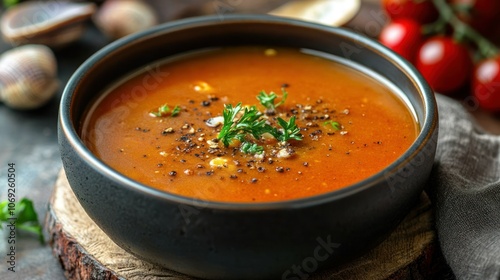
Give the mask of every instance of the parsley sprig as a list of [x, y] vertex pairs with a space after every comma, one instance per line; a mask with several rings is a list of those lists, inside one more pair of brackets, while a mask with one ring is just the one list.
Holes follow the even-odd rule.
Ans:
[[288, 122], [281, 118], [278, 118], [277, 120], [279, 124], [282, 128], [282, 133], [280, 130], [280, 133], [275, 137], [280, 141], [285, 142], [291, 139], [294, 139], [299, 141], [302, 140], [302, 136], [300, 133], [300, 127], [299, 129], [295, 122], [296, 118], [295, 116], [292, 116]]
[[282, 97], [280, 101], [276, 104], [275, 105], [275, 100], [278, 96], [273, 92], [270, 92], [268, 95], [264, 90], [260, 92], [257, 98], [261, 104], [262, 105], [267, 109], [273, 111], [278, 107], [282, 105], [286, 101], [288, 94], [288, 92], [284, 89], [286, 88], [281, 88], [282, 92]]
[[162, 117], [170, 115], [170, 116], [174, 117], [180, 113], [181, 109], [180, 107], [176, 105], [172, 110], [171, 110], [169, 106], [165, 103], [156, 110], [158, 111], [154, 111], [150, 112], [150, 115], [154, 117]]
[[251, 140], [250, 135], [255, 140], [261, 139], [263, 134], [268, 133], [281, 142], [286, 142], [292, 139], [300, 141], [303, 137], [300, 133], [300, 129], [296, 124], [296, 119], [293, 115], [288, 122], [278, 116], [277, 123], [281, 128], [279, 129], [270, 125], [256, 106], [244, 107], [239, 102], [235, 107], [230, 104], [226, 104], [223, 113], [223, 125], [217, 137], [226, 147], [230, 145], [236, 140], [241, 141], [240, 149], [242, 152], [252, 154], [261, 154], [264, 150], [264, 148]]
[[243, 153], [250, 154], [261, 154], [264, 150], [265, 149], [261, 146], [255, 143], [245, 142], [243, 142], [240, 148], [240, 149]]
[[[256, 139], [260, 139], [261, 135], [273, 128], [267, 124], [265, 120], [261, 118], [263, 114], [254, 106], [243, 108], [241, 103], [239, 103], [234, 107], [230, 104], [225, 105], [223, 112], [223, 120], [224, 120], [222, 128], [218, 135], [218, 138], [227, 148], [235, 139], [241, 142], [246, 142], [246, 136], [251, 135]], [[242, 112], [241, 116], [237, 118], [240, 112]]]
[[5, 200], [5, 201], [0, 202], [0, 230], [2, 228], [1, 223], [15, 223], [16, 229], [19, 230], [33, 233], [37, 235], [39, 240], [41, 244], [44, 244], [44, 238], [42, 228], [38, 220], [38, 217], [33, 205], [32, 201], [26, 198], [23, 198], [15, 204], [15, 207], [9, 207], [9, 201]]
[[327, 121], [322, 124], [326, 126], [330, 125], [333, 129], [338, 130], [342, 129], [341, 128], [341, 126], [339, 122], [333, 121]]

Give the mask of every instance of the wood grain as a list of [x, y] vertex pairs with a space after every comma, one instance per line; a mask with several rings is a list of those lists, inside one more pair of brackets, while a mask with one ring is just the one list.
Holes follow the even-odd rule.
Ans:
[[[57, 180], [50, 203], [47, 218], [47, 226], [50, 233], [50, 242], [54, 254], [60, 262], [68, 279], [102, 279], [106, 280], [127, 279], [195, 279], [176, 272], [165, 269], [141, 260], [129, 254], [112, 242], [106, 235], [88, 216], [80, 205], [71, 189], [62, 170]], [[394, 232], [381, 244], [362, 257], [340, 267], [320, 272], [308, 278], [314, 280], [335, 279], [430, 279], [438, 275], [444, 275], [447, 269], [441, 256], [433, 227], [433, 217], [429, 200], [423, 194], [419, 205], [411, 212]]]

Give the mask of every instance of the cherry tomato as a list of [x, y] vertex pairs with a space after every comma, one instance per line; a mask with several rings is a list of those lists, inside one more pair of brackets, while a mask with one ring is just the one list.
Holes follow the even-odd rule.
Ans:
[[500, 14], [500, 1], [496, 0], [450, 0], [450, 4], [455, 8], [455, 12], [458, 17], [464, 22], [468, 24], [475, 29], [483, 34], [487, 34], [492, 32], [495, 28], [491, 28], [499, 21], [497, 19]]
[[475, 66], [472, 82], [472, 91], [480, 107], [490, 111], [500, 111], [500, 56], [498, 56], [493, 58], [487, 59], [480, 62]]
[[438, 18], [439, 14], [437, 10], [431, 0], [382, 0], [382, 4], [384, 8], [388, 14], [390, 18], [394, 20], [403, 18], [412, 19], [416, 21], [421, 24], [425, 24], [430, 23], [434, 21]]
[[421, 26], [416, 21], [405, 19], [398, 19], [391, 22], [382, 29], [379, 38], [380, 42], [402, 56], [409, 61], [413, 63], [415, 60], [417, 52], [423, 40], [423, 36], [421, 32]]
[[473, 66], [472, 60], [468, 50], [465, 46], [455, 42], [452, 38], [441, 36], [436, 36], [428, 39], [424, 42], [419, 51], [416, 61], [416, 66], [433, 89], [437, 92], [445, 94], [449, 94], [465, 85], [469, 79], [470, 74]]

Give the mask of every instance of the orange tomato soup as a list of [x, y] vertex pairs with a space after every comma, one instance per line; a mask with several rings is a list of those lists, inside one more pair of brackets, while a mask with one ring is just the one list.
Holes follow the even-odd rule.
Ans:
[[[203, 51], [181, 56], [150, 65], [115, 85], [89, 108], [81, 127], [81, 136], [88, 148], [113, 169], [141, 183], [163, 191], [197, 199], [228, 202], [260, 202], [279, 201], [308, 197], [343, 188], [381, 171], [405, 152], [416, 138], [419, 128], [411, 111], [401, 99], [388, 87], [365, 74], [337, 62], [296, 49], [255, 47], [236, 47]], [[283, 130], [277, 121], [278, 117], [288, 123], [294, 115], [302, 140], [293, 139], [283, 142], [263, 133], [261, 140], [247, 134], [240, 140], [233, 140], [227, 147], [217, 138], [224, 125], [219, 123], [226, 104], [236, 105], [241, 102], [245, 106], [255, 106], [265, 124], [273, 127], [283, 135]], [[275, 106], [283, 99], [282, 87], [288, 94], [286, 100], [273, 110], [266, 109], [257, 98], [261, 91], [276, 93]], [[243, 153], [241, 144], [247, 141], [260, 149], [259, 153]], [[242, 118], [242, 110], [233, 121]]]

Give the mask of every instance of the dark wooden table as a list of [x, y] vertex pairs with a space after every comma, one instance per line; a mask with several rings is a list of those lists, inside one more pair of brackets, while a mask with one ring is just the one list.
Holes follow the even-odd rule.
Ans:
[[[0, 200], [6, 199], [7, 191], [7, 163], [14, 163], [16, 168], [17, 185], [16, 192], [17, 198], [26, 197], [34, 201], [41, 222], [44, 221], [48, 202], [58, 173], [62, 166], [58, 149], [57, 138], [57, 118], [59, 102], [63, 87], [71, 75], [82, 62], [92, 54], [110, 42], [90, 22], [83, 38], [74, 44], [56, 52], [59, 70], [58, 71], [62, 86], [55, 98], [42, 108], [32, 111], [15, 111], [0, 103]], [[18, 235], [16, 246], [16, 273], [7, 271], [5, 259], [7, 238], [0, 234], [0, 279], [49, 279], [56, 280], [65, 278], [58, 260], [52, 255], [50, 245], [42, 245], [33, 237], [25, 234]], [[260, 1], [192, 0], [186, 1], [151, 1], [159, 13], [163, 22], [181, 17], [196, 15], [202, 13], [210, 13], [259, 12], [264, 12], [271, 7], [278, 5], [286, 0]], [[363, 2], [361, 11], [347, 26], [372, 36], [376, 36], [385, 21], [385, 16], [380, 10], [376, 0]], [[500, 121], [492, 116], [481, 111], [475, 111], [475, 115], [487, 129], [496, 133], [500, 133]], [[0, 40], [0, 53], [13, 47]], [[203, 3], [196, 6], [192, 4], [201, 1]]]

